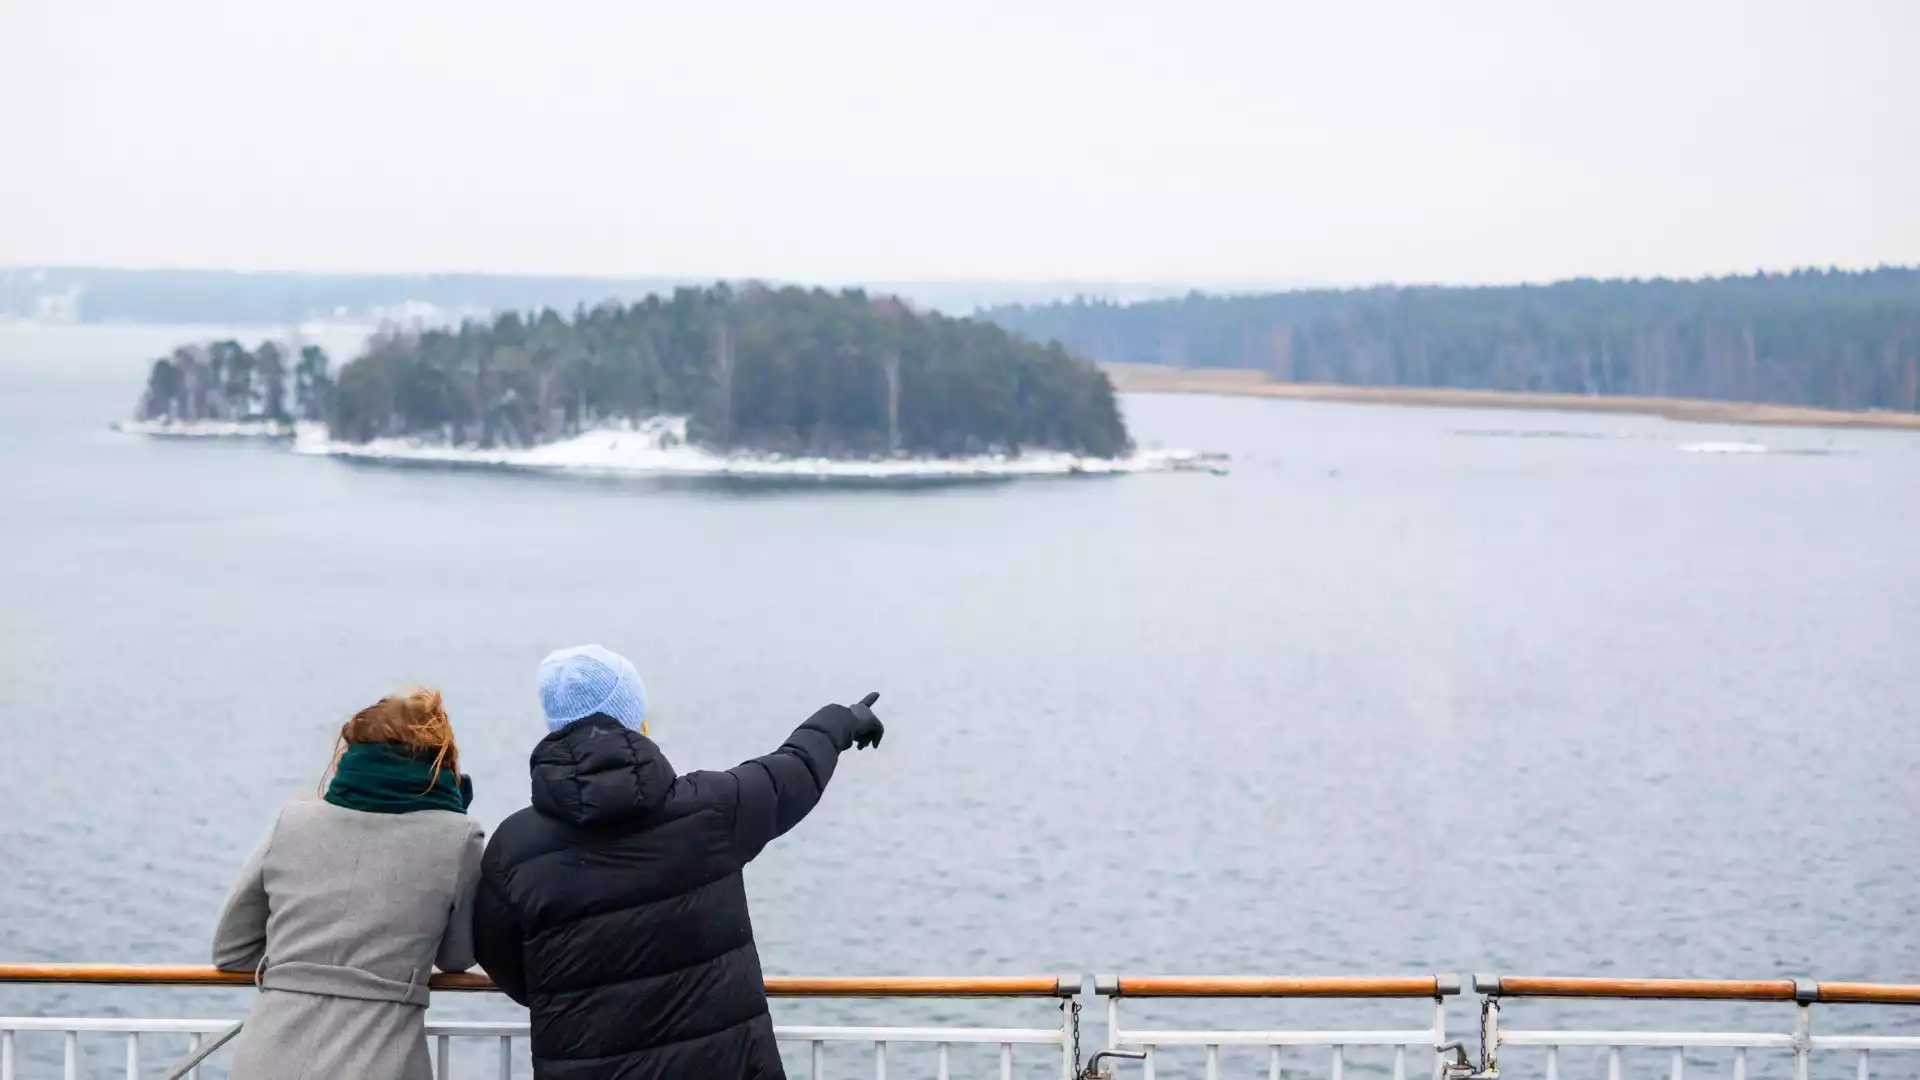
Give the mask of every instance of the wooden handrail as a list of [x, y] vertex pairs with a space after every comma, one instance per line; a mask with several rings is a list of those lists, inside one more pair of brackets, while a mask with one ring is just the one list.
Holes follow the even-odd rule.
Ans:
[[1847, 982], [1820, 982], [1818, 986], [1818, 1000], [1822, 1003], [1911, 1005], [1920, 1005], [1920, 985], [1887, 984]]
[[[1078, 977], [1046, 976], [932, 977], [903, 976], [871, 977], [862, 976], [816, 977], [771, 976], [765, 979], [766, 993], [775, 997], [1071, 997], [1081, 989]], [[251, 972], [224, 972], [210, 966], [22, 963], [0, 963], [0, 983], [197, 986], [252, 986], [255, 978]], [[479, 973], [436, 973], [429, 984], [438, 991], [485, 992], [497, 990], [489, 978]]]
[[[1457, 994], [1461, 987], [1455, 976], [1100, 976], [1095, 991], [1106, 996], [1173, 998], [1232, 997], [1320, 998], [1429, 997]], [[1759, 1001], [1796, 1001], [1795, 980], [1631, 979], [1476, 975], [1475, 991], [1509, 997]], [[836, 998], [867, 997], [1072, 997], [1081, 989], [1077, 976], [928, 977], [924, 976], [769, 976], [764, 980], [768, 996]], [[140, 965], [53, 963], [0, 963], [0, 984], [144, 985], [149, 986], [251, 986], [255, 980], [251, 972], [228, 972], [202, 965]], [[1852, 982], [1803, 983], [1817, 992], [1812, 1001], [1834, 1004], [1920, 1005], [1920, 985]], [[435, 991], [490, 992], [497, 989], [483, 973], [438, 974], [429, 981]]]
[[1479, 992], [1514, 997], [1593, 998], [1673, 1000], [1795, 1001], [1795, 982], [1791, 980], [1726, 980], [1539, 977], [1501, 975], [1475, 977], [1475, 987]]
[[1478, 975], [1473, 978], [1476, 992], [1500, 996], [1525, 997], [1756, 1001], [1799, 1001], [1803, 1003], [1920, 1005], [1920, 985], [1849, 982], [1815, 982], [1790, 980], [1721, 980], [1581, 978]]
[[770, 976], [765, 979], [766, 992], [773, 997], [1072, 997], [1079, 993], [1082, 981], [1076, 976], [910, 977], [816, 977]]
[[1460, 987], [1457, 977], [1428, 975], [1367, 977], [1337, 976], [1106, 976], [1096, 979], [1096, 992], [1106, 996], [1172, 998], [1235, 997], [1316, 998], [1434, 997], [1458, 994]]
[[252, 972], [227, 972], [205, 965], [128, 965], [85, 963], [0, 963], [0, 983], [51, 983], [107, 985], [222, 985], [251, 986], [255, 982]]

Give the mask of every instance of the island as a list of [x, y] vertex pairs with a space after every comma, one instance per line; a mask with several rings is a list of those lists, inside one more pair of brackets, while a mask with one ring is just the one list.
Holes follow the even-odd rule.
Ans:
[[514, 312], [447, 325], [386, 326], [372, 336], [361, 353], [332, 373], [323, 352], [303, 347], [289, 373], [287, 349], [267, 343], [251, 353], [232, 342], [185, 347], [154, 363], [139, 418], [152, 432], [209, 430], [209, 425], [303, 425], [296, 452], [398, 462], [764, 477], [809, 475], [881, 479], [962, 479], [1195, 468], [1219, 471], [1218, 459], [1176, 451], [1136, 452], [1107, 373], [1059, 345], [1030, 342], [988, 322], [916, 310], [897, 298], [847, 290], [721, 284], [561, 311]]
[[528, 316], [512, 312], [450, 328], [385, 330], [339, 372], [329, 424], [333, 438], [351, 443], [401, 437], [480, 449], [535, 446], [663, 416], [685, 416], [688, 441], [711, 451], [850, 459], [899, 456], [938, 458], [1051, 451], [1096, 458], [1124, 457], [1133, 446], [1107, 375], [1057, 345], [1035, 345], [987, 322], [914, 311], [896, 299], [854, 291], [722, 285], [560, 313], [550, 308]]

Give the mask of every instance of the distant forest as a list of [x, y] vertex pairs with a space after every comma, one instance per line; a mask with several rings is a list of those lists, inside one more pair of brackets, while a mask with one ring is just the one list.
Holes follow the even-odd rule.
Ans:
[[[506, 311], [570, 310], [611, 300], [632, 303], [652, 294], [712, 283], [687, 278], [562, 276], [477, 273], [406, 274], [113, 268], [109, 267], [0, 267], [0, 320], [15, 318], [60, 322], [282, 327], [312, 321], [376, 323], [386, 319], [483, 317]], [[1184, 288], [1170, 283], [1010, 282], [978, 281], [898, 281], [867, 284], [868, 291], [899, 296], [920, 308], [961, 315], [990, 304], [1045, 301], [1082, 294], [1097, 294], [1132, 300], [1182, 295]]]
[[983, 316], [1031, 340], [1054, 341], [1101, 362], [1265, 370], [1281, 381], [1698, 398], [1853, 409], [1920, 411], [1920, 269], [1891, 268], [1860, 272], [1814, 271], [1688, 281], [1571, 281], [1539, 287], [1387, 287], [1231, 296], [1200, 296], [1123, 305], [1088, 300], [990, 309]]
[[719, 286], [559, 313], [550, 307], [530, 316], [510, 313], [449, 328], [385, 330], [330, 378], [324, 354], [309, 347], [295, 366], [290, 404], [285, 359], [273, 345], [250, 353], [231, 341], [181, 351], [155, 362], [141, 412], [147, 419], [239, 419], [281, 416], [290, 408], [303, 418], [324, 417], [335, 439], [362, 442], [381, 437], [414, 437], [486, 448], [538, 445], [598, 427], [666, 414], [689, 416], [689, 438], [713, 448], [840, 457], [894, 454], [949, 456], [1045, 449], [1114, 458], [1132, 447], [1108, 376], [1060, 347], [1028, 343], [989, 323], [914, 312], [901, 302], [860, 292]]
[[60, 321], [282, 327], [309, 320], [369, 320], [406, 316], [408, 306], [428, 305], [453, 316], [554, 307], [564, 310], [613, 298], [634, 299], [690, 282], [665, 278], [616, 278], [475, 274], [357, 274], [49, 267], [0, 270], [0, 315]]

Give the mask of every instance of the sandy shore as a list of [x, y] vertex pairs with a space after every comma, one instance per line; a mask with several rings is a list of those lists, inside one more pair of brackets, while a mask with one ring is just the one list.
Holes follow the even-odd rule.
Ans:
[[1714, 401], [1697, 399], [1583, 395], [1441, 388], [1348, 386], [1331, 384], [1274, 382], [1264, 372], [1217, 369], [1182, 369], [1153, 365], [1103, 364], [1118, 391], [1144, 393], [1190, 393], [1283, 398], [1293, 400], [1397, 405], [1648, 414], [1672, 420], [1705, 423], [1908, 430], [1920, 431], [1920, 413], [1843, 411], [1807, 407]]

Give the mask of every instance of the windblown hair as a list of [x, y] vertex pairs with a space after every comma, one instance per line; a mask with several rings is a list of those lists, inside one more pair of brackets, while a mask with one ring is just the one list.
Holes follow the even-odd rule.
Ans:
[[427, 789], [436, 784], [442, 768], [458, 773], [458, 751], [450, 721], [438, 691], [422, 687], [401, 694], [388, 696], [358, 712], [342, 726], [331, 761], [321, 784], [322, 791], [348, 745], [366, 743], [391, 743], [424, 759], [431, 754], [434, 770]]

